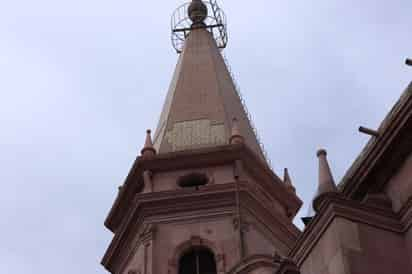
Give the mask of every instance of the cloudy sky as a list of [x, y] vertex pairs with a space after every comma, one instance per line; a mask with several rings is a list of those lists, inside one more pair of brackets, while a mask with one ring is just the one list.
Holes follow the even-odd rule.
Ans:
[[[142, 145], [146, 128], [155, 128], [177, 58], [170, 44], [169, 30], [170, 14], [182, 1], [93, 0], [83, 1], [21, 0], [2, 1], [0, 11], [0, 176], [1, 186], [0, 213], [0, 272], [13, 274], [32, 273], [106, 273], [99, 263], [112, 235], [102, 225], [117, 191]], [[376, 128], [412, 78], [412, 69], [403, 65], [405, 57], [412, 56], [412, 2], [408, 0], [356, 0], [280, 1], [258, 0], [250, 1], [220, 0], [228, 18], [230, 40], [226, 53], [277, 173], [288, 166], [299, 194], [305, 202], [304, 213], [316, 186], [317, 172], [316, 150], [320, 147], [328, 148], [330, 161], [336, 180], [340, 179], [369, 138], [356, 132], [359, 125]]]

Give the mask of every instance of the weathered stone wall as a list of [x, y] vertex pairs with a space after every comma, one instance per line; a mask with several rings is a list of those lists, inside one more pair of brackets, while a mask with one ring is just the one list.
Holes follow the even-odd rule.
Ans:
[[286, 257], [290, 250], [287, 244], [282, 241], [283, 239], [276, 238], [276, 234], [275, 236], [265, 225], [252, 216], [248, 215], [245, 219], [246, 223], [246, 227], [244, 235], [246, 254], [246, 256], [261, 254], [272, 255], [276, 253]]
[[362, 252], [358, 253], [349, 253], [348, 255], [351, 273], [359, 274], [362, 273], [394, 273], [405, 274], [410, 273], [411, 267], [410, 261], [408, 260], [407, 251], [403, 235], [380, 229], [366, 225], [359, 225], [360, 240]]
[[352, 251], [357, 252], [361, 251], [359, 236], [359, 229], [357, 224], [341, 218], [335, 218], [323, 234], [302, 265], [301, 270], [303, 274], [350, 274], [347, 256], [348, 252]]
[[394, 273], [403, 274], [409, 274], [412, 266], [403, 235], [377, 228], [361, 223], [357, 223], [341, 218], [335, 218], [304, 262], [301, 268], [303, 274], [363, 274], [367, 273], [380, 274]]

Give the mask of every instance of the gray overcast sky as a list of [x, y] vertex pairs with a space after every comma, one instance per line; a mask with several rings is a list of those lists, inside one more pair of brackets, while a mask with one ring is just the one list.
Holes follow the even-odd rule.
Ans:
[[[0, 273], [105, 273], [99, 262], [112, 236], [102, 225], [116, 194], [143, 142], [146, 128], [155, 128], [177, 58], [170, 44], [169, 31], [170, 14], [182, 1], [80, 0], [63, 1], [41, 0], [2, 0], [0, 12], [0, 178], [2, 189], [0, 204]], [[403, 65], [405, 57], [412, 55], [412, 0], [356, 0], [280, 1], [258, 0], [250, 1], [220, 0], [228, 18], [230, 39], [226, 53], [278, 175], [288, 166], [299, 194], [305, 202], [304, 213], [316, 187], [317, 173], [316, 150], [321, 146], [327, 148], [334, 175], [339, 180], [361, 150], [368, 138], [357, 133], [358, 125], [377, 127], [412, 78], [412, 69]]]

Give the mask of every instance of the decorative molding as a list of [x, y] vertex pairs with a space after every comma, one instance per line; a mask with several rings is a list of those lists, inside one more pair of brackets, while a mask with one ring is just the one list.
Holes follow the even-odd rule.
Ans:
[[[128, 247], [132, 241], [142, 241], [140, 240], [133, 240], [131, 235], [136, 235], [140, 234], [145, 239], [149, 240], [155, 237], [155, 233], [149, 233], [146, 238], [146, 229], [142, 228], [143, 219], [153, 224], [173, 222], [189, 219], [194, 219], [204, 218], [210, 216], [233, 216], [235, 208], [235, 196], [236, 188], [235, 183], [209, 185], [197, 191], [189, 190], [170, 191], [140, 194], [136, 195], [134, 202], [127, 217], [119, 228], [102, 261], [103, 265], [109, 269], [118, 268], [119, 262], [123, 260], [131, 251], [131, 247]], [[284, 216], [282, 216], [263, 203], [256, 195], [252, 195], [248, 186], [249, 182], [240, 181], [241, 208], [248, 211], [262, 222], [271, 234], [288, 247], [292, 248], [299, 234], [299, 230]], [[247, 231], [247, 227], [242, 227], [242, 230]]]
[[123, 221], [126, 217], [135, 197], [135, 194], [140, 192], [144, 185], [143, 172], [149, 169], [152, 173], [183, 169], [193, 169], [219, 165], [232, 164], [237, 160], [241, 160], [244, 164], [244, 168], [256, 177], [256, 181], [267, 191], [292, 212], [296, 214], [300, 207], [302, 202], [296, 195], [287, 190], [281, 179], [269, 169], [266, 163], [259, 158], [244, 144], [237, 144], [233, 145], [224, 145], [215, 147], [198, 149], [187, 151], [159, 154], [149, 159], [141, 157], [137, 158], [120, 192], [113, 205], [105, 222], [105, 226], [115, 233]]
[[142, 229], [140, 233], [139, 234], [139, 242], [142, 243], [147, 244], [148, 241], [152, 241], [155, 237], [155, 234], [157, 230], [156, 226], [153, 224], [144, 224]]
[[[119, 270], [137, 244], [143, 240], [149, 241], [156, 233], [149, 233], [141, 232], [142, 221], [153, 223], [163, 223], [217, 216], [233, 216], [236, 203], [236, 183], [214, 184], [204, 186], [198, 190], [186, 189], [147, 193], [138, 193], [139, 185], [143, 185], [143, 172], [149, 170], [153, 173], [162, 172], [168, 170], [191, 169], [203, 169], [207, 166], [234, 164], [238, 160], [243, 162], [243, 166], [248, 168], [248, 172], [254, 173], [258, 177], [253, 181], [260, 186], [251, 187], [256, 184], [249, 181], [238, 181], [239, 193], [241, 200], [240, 206], [254, 215], [259, 215], [259, 221], [264, 223], [265, 227], [287, 246], [291, 248], [300, 232], [291, 222], [289, 218], [275, 209], [289, 203], [290, 208], [299, 209], [301, 202], [295, 195], [286, 189], [282, 181], [261, 162], [255, 156], [245, 145], [231, 145], [214, 148], [167, 154], [159, 154], [150, 159], [139, 158], [128, 177], [106, 221], [106, 226], [116, 228], [114, 237], [101, 263], [110, 271], [114, 269]], [[136, 235], [142, 233], [142, 239], [135, 240], [132, 235]], [[248, 230], [248, 225], [242, 228], [243, 233]], [[278, 202], [280, 206], [273, 206]]]

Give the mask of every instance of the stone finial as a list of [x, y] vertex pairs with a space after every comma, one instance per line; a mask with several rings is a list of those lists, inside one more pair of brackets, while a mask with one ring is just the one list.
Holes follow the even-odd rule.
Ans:
[[318, 198], [324, 194], [329, 193], [335, 193], [339, 190], [337, 188], [330, 169], [327, 159], [327, 154], [326, 150], [322, 149], [317, 152], [317, 154], [319, 161], [319, 177], [318, 188], [316, 196], [313, 202], [313, 208], [317, 211], [319, 208], [319, 202], [320, 202]]
[[289, 172], [287, 168], [285, 168], [284, 171], [284, 182], [289, 190], [293, 191], [291, 192], [296, 192], [296, 190], [294, 186], [293, 185], [292, 181], [290, 177]]
[[155, 155], [156, 153], [156, 151], [153, 145], [152, 139], [151, 136], [151, 130], [147, 130], [146, 133], [146, 138], [144, 146], [142, 150], [141, 151], [141, 155], [144, 157], [151, 157]]
[[240, 132], [239, 126], [238, 124], [238, 120], [235, 118], [233, 118], [232, 123], [231, 136], [229, 140], [229, 143], [232, 144], [239, 144], [244, 143], [244, 139]]

